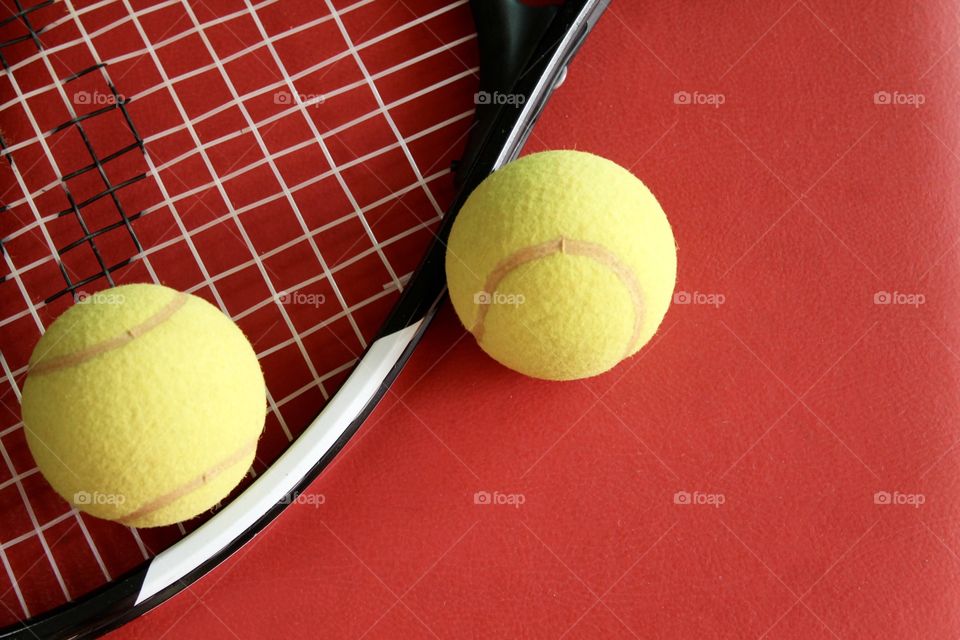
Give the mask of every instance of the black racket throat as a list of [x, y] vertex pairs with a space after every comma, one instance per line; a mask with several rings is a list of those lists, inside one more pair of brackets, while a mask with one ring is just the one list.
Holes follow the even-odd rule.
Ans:
[[474, 96], [476, 107], [475, 123], [461, 161], [455, 165], [457, 184], [462, 187], [476, 162], [484, 141], [489, 138], [504, 107], [518, 109], [528, 96], [521, 93], [504, 92], [518, 90], [517, 84], [531, 64], [540, 47], [541, 40], [560, 10], [555, 6], [529, 6], [514, 0], [472, 0], [471, 7], [476, 27], [480, 58], [480, 74], [478, 91]]
[[446, 291], [444, 269], [447, 240], [456, 215], [474, 189], [491, 173], [518, 156], [552, 93], [562, 78], [567, 66], [609, 4], [610, 0], [578, 0], [559, 6], [528, 7], [517, 0], [471, 0], [477, 30], [481, 64], [479, 89], [477, 95], [477, 113], [462, 159], [454, 165], [457, 195], [436, 233], [436, 238], [379, 334], [389, 334], [426, 317], [431, 317]]

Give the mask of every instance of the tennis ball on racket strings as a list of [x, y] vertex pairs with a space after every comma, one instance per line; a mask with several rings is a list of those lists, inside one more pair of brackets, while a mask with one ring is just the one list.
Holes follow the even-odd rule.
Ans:
[[62, 497], [84, 513], [138, 527], [160, 526], [187, 520], [211, 508], [234, 488], [250, 468], [265, 420], [266, 402], [264, 379], [253, 348], [234, 322], [205, 300], [158, 285], [134, 284], [99, 292], [70, 308], [51, 325], [32, 352], [22, 398], [22, 410], [28, 446], [42, 474]]
[[675, 241], [666, 215], [648, 188], [627, 170], [599, 156], [577, 151], [552, 151], [530, 155], [504, 166], [481, 183], [464, 204], [451, 229], [446, 258], [446, 271], [450, 296], [457, 315], [485, 352], [504, 365], [532, 377], [553, 380], [577, 379], [601, 374], [638, 351], [655, 333], [669, 307], [676, 278], [677, 261]]

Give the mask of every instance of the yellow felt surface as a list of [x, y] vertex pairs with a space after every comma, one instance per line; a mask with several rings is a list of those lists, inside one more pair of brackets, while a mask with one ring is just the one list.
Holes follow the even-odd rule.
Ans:
[[[162, 323], [129, 342], [76, 365], [27, 378], [22, 403], [28, 445], [43, 474], [58, 493], [84, 511], [100, 517], [121, 520], [159, 499], [190, 489], [182, 497], [129, 523], [136, 526], [157, 526], [188, 519], [212, 507], [240, 481], [252, 463], [254, 447], [265, 421], [266, 404], [264, 379], [252, 347], [237, 326], [210, 303], [191, 295], [188, 302]], [[110, 296], [75, 305], [55, 321], [35, 348], [30, 366], [103, 343], [157, 313], [179, 294], [158, 285], [130, 285], [113, 289]]]
[[[507, 366], [531, 376], [557, 380], [581, 378], [602, 373], [641, 348], [654, 335], [669, 306], [676, 279], [676, 248], [669, 222], [652, 193], [631, 173], [607, 159], [577, 151], [551, 151], [524, 157], [493, 174], [476, 189], [458, 215], [448, 242], [446, 269], [451, 300], [462, 324], [473, 331], [479, 317], [476, 297], [497, 265], [518, 251], [563, 237], [601, 245], [634, 273], [640, 289], [638, 307], [621, 280], [600, 262], [583, 256], [556, 254], [519, 267], [499, 283], [484, 322], [480, 345], [490, 355]], [[638, 311], [641, 322], [637, 341], [630, 342]]]

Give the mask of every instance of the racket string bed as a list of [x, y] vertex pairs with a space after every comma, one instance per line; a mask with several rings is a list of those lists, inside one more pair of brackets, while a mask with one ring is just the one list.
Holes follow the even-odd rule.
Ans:
[[[370, 3], [361, 1], [339, 11], [327, 2], [329, 12], [297, 28], [330, 22], [342, 32], [346, 48], [331, 58], [354, 60], [364, 76], [330, 89], [321, 98], [333, 99], [367, 87], [376, 97], [376, 105], [322, 131], [310, 116], [311, 99], [295, 82], [331, 65], [329, 58], [289, 73], [274, 45], [285, 33], [263, 36], [255, 48], [269, 53], [283, 77], [269, 86], [243, 91], [234, 88], [223, 65], [239, 58], [240, 53], [218, 60], [208, 40], [205, 44], [214, 61], [201, 71], [218, 70], [231, 95], [218, 106], [197, 114], [180, 109], [181, 120], [173, 126], [141, 136], [128, 109], [139, 100], [152, 98], [190, 78], [197, 70], [162, 76], [160, 84], [123, 96], [111, 76], [111, 64], [102, 62], [93, 40], [109, 34], [109, 26], [87, 31], [81, 18], [107, 3], [73, 7], [38, 29], [31, 18], [57, 4], [48, 1], [32, 7], [21, 7], [7, 22], [17, 21], [25, 33], [2, 44], [34, 44], [34, 50], [3, 62], [12, 90], [0, 109], [21, 108], [29, 128], [16, 139], [2, 138], [2, 151], [11, 170], [2, 213], [18, 218], [2, 228], [5, 270], [0, 284], [15, 285], [20, 301], [5, 304], [3, 326], [29, 318], [34, 339], [69, 300], [129, 279], [128, 268], [137, 267], [133, 279], [162, 280], [162, 261], [155, 269], [150, 260], [173, 246], [186, 245], [201, 278], [183, 289], [208, 292], [224, 311], [241, 322], [268, 307], [277, 309], [288, 331], [286, 338], [264, 346], [262, 358], [297, 350], [307, 370], [279, 401], [271, 397], [271, 420], [282, 435], [259, 463], [263, 469], [306, 424], [305, 419], [289, 424], [280, 408], [318, 390], [320, 398], [310, 397], [313, 411], [330, 397], [355, 364], [376, 327], [369, 319], [354, 320], [366, 307], [397, 297], [416, 262], [395, 266], [386, 253], [415, 237], [424, 245], [439, 220], [445, 195], [433, 192], [449, 175], [443, 151], [436, 162], [417, 164], [410, 147], [443, 132], [448, 150], [459, 146], [472, 112], [469, 107], [421, 128], [402, 132], [390, 114], [459, 82], [472, 82], [476, 68], [463, 64], [454, 72], [405, 94], [386, 96], [376, 86], [420, 63], [469, 43], [474, 36], [468, 33], [382, 68], [367, 69], [360, 53], [452, 12], [465, 9], [465, 2], [449, 4], [355, 44], [340, 16]], [[46, 540], [49, 532], [69, 522], [82, 531], [89, 548], [80, 554], [93, 557], [105, 582], [136, 564], [131, 556], [113, 572], [111, 559], [104, 560], [84, 517], [71, 509], [50, 518], [35, 515], [32, 502], [51, 498], [22, 486], [27, 479], [40, 480], [24, 451], [21, 424], [5, 428], [4, 437], [17, 440], [16, 453], [3, 455], [11, 477], [2, 488], [15, 489], [28, 516], [27, 530], [2, 541], [0, 559], [19, 608], [13, 619], [37, 614], [19, 584], [46, 562], [61, 592], [39, 608], [83, 594], [94, 581], [71, 589], [56, 552], [63, 536]], [[243, 129], [203, 138], [196, 130], [230, 108], [240, 109], [249, 133], [275, 125], [298, 114], [310, 129], [310, 138], [273, 149], [258, 135], [256, 160], [216, 168], [207, 151], [241, 137]], [[299, 220], [299, 236], [265, 249], [255, 247], [239, 216], [275, 202], [284, 202]], [[208, 268], [192, 238], [231, 220], [250, 256], [230, 268]], [[413, 179], [401, 187], [381, 183], [381, 188], [355, 194], [343, 175], [394, 151], [400, 151]], [[295, 196], [326, 180], [337, 181], [350, 206], [322, 224], [306, 223]], [[327, 298], [340, 307], [305, 326], [286, 316], [283, 297], [321, 281], [332, 284]], [[381, 146], [336, 159], [326, 142], [348, 134], [378, 117], [388, 120], [393, 139]], [[321, 272], [283, 287], [272, 286], [270, 269], [263, 263], [308, 244]], [[342, 321], [353, 338], [336, 364], [315, 365], [302, 341]], [[275, 192], [250, 202], [231, 202], [226, 182], [245, 179], [260, 167], [271, 170], [279, 186]], [[353, 221], [363, 228], [349, 242], [366, 244], [343, 259], [326, 261], [318, 245], [325, 234]], [[378, 261], [385, 276], [361, 296], [340, 293], [336, 279], [372, 259]], [[269, 290], [262, 299], [238, 301], [219, 291], [231, 276], [255, 267]], [[287, 180], [278, 164], [309, 146], [321, 147], [326, 165], [320, 173]], [[176, 214], [210, 189], [217, 190], [227, 209], [193, 228]], [[103, 151], [87, 133], [87, 126], [115, 116], [124, 124], [128, 139]], [[198, 184], [165, 187], [164, 176], [179, 165], [201, 157], [212, 179]], [[160, 213], [177, 218], [176, 237], [160, 242], [139, 239], [140, 223]], [[18, 397], [26, 371], [22, 352], [2, 357], [7, 393]], [[71, 46], [85, 46], [94, 64], [57, 76], [52, 67]], [[182, 529], [145, 543], [137, 531], [127, 532], [138, 559], [148, 558], [187, 530]], [[244, 102], [283, 91], [289, 98], [278, 111], [258, 119], [244, 108]], [[32, 102], [58, 96], [66, 117], [52, 124], [32, 111]], [[73, 21], [80, 37], [74, 42], [45, 47], [43, 33]], [[153, 201], [131, 209], [125, 195], [143, 181], [154, 183], [160, 193]], [[167, 43], [196, 35], [226, 19], [222, 16], [203, 22], [183, 3], [194, 25], [160, 41]], [[27, 568], [8, 558], [7, 549], [20, 550], [27, 541], [38, 541], [44, 552]], [[387, 211], [402, 206], [414, 222], [388, 228], [381, 240], [374, 228]], [[152, 154], [153, 146], [187, 132], [193, 144], [170, 157]], [[39, 236], [46, 250], [25, 263], [16, 262], [18, 241]], [[84, 154], [61, 154], [54, 144], [70, 135]], [[128, 52], [128, 58], [150, 56], [163, 75], [163, 65], [149, 46]], [[134, 169], [115, 180], [113, 169], [139, 153]], [[48, 73], [46, 81], [31, 77], [28, 87], [16, 85], [16, 74]], [[157, 7], [135, 11], [127, 4], [129, 25]], [[36, 148], [43, 152], [30, 163], [21, 163], [18, 156]], [[419, 190], [428, 206], [416, 210], [408, 203]], [[274, 3], [247, 4], [234, 18]], [[74, 227], [69, 237], [58, 231], [69, 216]], [[125, 233], [126, 246], [117, 259], [118, 232]], [[33, 277], [55, 265], [58, 277]], [[103, 251], [99, 243], [107, 237], [113, 246]], [[71, 258], [83, 250], [85, 259], [71, 263]], [[85, 190], [71, 187], [85, 180]], [[0, 353], [12, 346], [4, 339]], [[88, 269], [78, 274], [77, 262]], [[48, 194], [59, 191], [60, 202]]]
[[[137, 133], [126, 109], [126, 101], [109, 82], [105, 84], [109, 98], [107, 106], [83, 115], [72, 115], [71, 119], [53, 128], [50, 133], [56, 134], [69, 129], [78, 134], [90, 156], [91, 163], [57, 178], [68, 203], [68, 208], [52, 214], [57, 217], [73, 215], [81, 232], [80, 237], [56, 248], [57, 265], [64, 280], [64, 288], [49, 294], [43, 301], [46, 305], [62, 295], [82, 293], [82, 289], [102, 278], [110, 286], [116, 286], [112, 273], [130, 264], [143, 249], [132, 223], [142, 216], [144, 212], [127, 213], [118, 196], [119, 191], [148, 177], [144, 171], [114, 184], [106, 172], [106, 165], [128, 153], [144, 153], [144, 143]], [[103, 157], [99, 157], [83, 127], [83, 122], [99, 117], [105, 117], [113, 111], [120, 111], [129, 128], [133, 141], [127, 145]], [[131, 255], [111, 264], [107, 264], [96, 242], [97, 238], [110, 233], [121, 228], [128, 234], [132, 247]], [[63, 261], [63, 255], [84, 245], [88, 245], [98, 265], [97, 271], [78, 281], [72, 279]], [[91, 228], [84, 216], [84, 209], [94, 205], [104, 199], [108, 199], [116, 211], [118, 220]], [[102, 190], [78, 202], [70, 188], [70, 181], [81, 178], [90, 173], [96, 173], [103, 182]], [[72, 82], [92, 73], [106, 73], [100, 64], [58, 81], [65, 90], [69, 90]], [[43, 225], [42, 218], [37, 224]], [[14, 161], [8, 156], [12, 166]]]

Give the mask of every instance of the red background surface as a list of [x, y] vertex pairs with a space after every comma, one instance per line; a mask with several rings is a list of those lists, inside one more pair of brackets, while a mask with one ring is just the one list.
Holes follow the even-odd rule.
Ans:
[[[599, 153], [630, 167], [656, 193], [674, 225], [679, 251], [679, 292], [722, 295], [723, 304], [674, 304], [652, 345], [610, 373], [593, 380], [560, 384], [523, 379], [486, 358], [445, 307], [393, 391], [313, 488], [323, 504], [296, 504], [222, 567], [160, 608], [116, 633], [114, 638], [446, 638], [450, 637], [561, 638], [956, 638], [960, 632], [960, 475], [958, 286], [960, 19], [956, 2], [789, 0], [715, 2], [615, 0], [550, 105], [527, 150], [574, 147]], [[523, 496], [521, 506], [474, 504], [478, 490]], [[724, 95], [723, 105], [674, 104], [677, 91]], [[874, 103], [878, 91], [923, 96], [922, 106]], [[678, 491], [722, 497], [722, 505], [674, 504]], [[879, 292], [923, 295], [922, 304], [884, 304], [874, 303]], [[922, 504], [875, 504], [877, 491]]]

